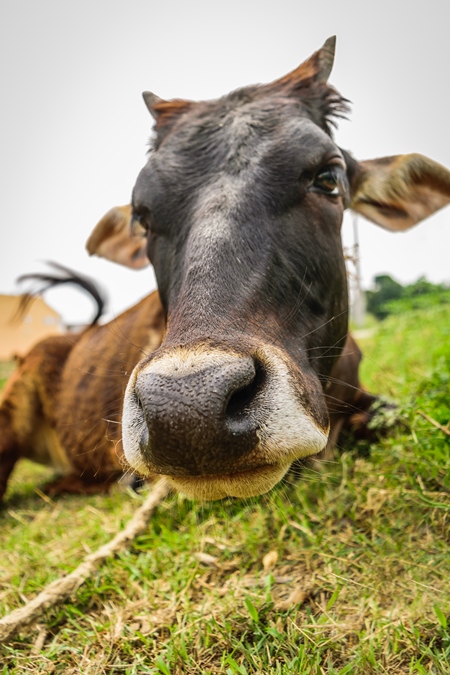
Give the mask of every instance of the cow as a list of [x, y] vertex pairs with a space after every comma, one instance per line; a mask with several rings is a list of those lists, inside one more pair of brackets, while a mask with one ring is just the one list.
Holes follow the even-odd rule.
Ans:
[[53, 496], [62, 493], [89, 494], [105, 492], [130, 468], [124, 465], [120, 439], [120, 420], [122, 401], [130, 372], [139, 359], [159, 346], [164, 330], [165, 320], [157, 292], [153, 293], [109, 323], [98, 326], [104, 303], [99, 292], [89, 280], [79, 275], [67, 273], [62, 276], [46, 275], [47, 287], [69, 282], [81, 286], [91, 294], [96, 302], [98, 310], [92, 325], [80, 332], [50, 337], [42, 340], [25, 355], [17, 359], [17, 368], [6, 383], [0, 407], [0, 503], [4, 495], [10, 475], [19, 458], [24, 458], [52, 467], [57, 474], [57, 478], [45, 486], [45, 492]]
[[364, 436], [375, 397], [362, 388], [357, 374], [361, 355], [348, 330], [348, 290], [340, 230], [345, 207], [392, 231], [406, 230], [450, 202], [450, 172], [436, 162], [415, 153], [360, 162], [334, 143], [331, 126], [348, 111], [347, 101], [327, 82], [334, 62], [335, 38], [328, 39], [324, 46], [289, 74], [269, 84], [246, 87], [214, 101], [163, 100], [146, 91], [143, 98], [155, 122], [151, 152], [133, 190], [132, 204], [110, 210], [95, 228], [87, 244], [88, 252], [138, 269], [152, 262], [159, 289], [109, 324], [92, 326], [80, 335], [51, 338], [30, 351], [8, 385], [0, 411], [0, 427], [7, 429], [0, 442], [0, 493], [17, 458], [27, 453], [59, 463], [65, 475], [50, 486], [50, 492], [106, 490], [127, 464], [142, 476], [164, 475], [182, 493], [199, 500], [254, 496], [269, 491], [296, 461], [329, 451], [344, 426]]
[[[128, 264], [141, 265], [145, 254], [154, 268], [167, 325], [162, 347], [142, 359], [133, 370], [124, 396], [122, 435], [126, 460], [142, 475], [165, 474], [175, 488], [193, 498], [210, 500], [230, 496], [246, 497], [269, 491], [285, 474], [294, 461], [322, 452], [334, 440], [343, 421], [342, 409], [360, 410], [363, 418], [371, 399], [359, 386], [354, 343], [348, 335], [348, 293], [340, 230], [344, 210], [347, 206], [388, 230], [404, 231], [450, 201], [450, 171], [417, 153], [359, 162], [334, 142], [330, 128], [335, 120], [348, 112], [348, 103], [328, 82], [335, 54], [335, 38], [329, 38], [319, 50], [293, 71], [270, 84], [246, 87], [214, 101], [165, 100], [145, 91], [144, 100], [155, 122], [151, 151], [133, 189], [131, 219], [146, 232]], [[124, 208], [101, 223], [88, 244], [89, 251], [124, 263], [124, 249], [119, 232], [133, 240]]]

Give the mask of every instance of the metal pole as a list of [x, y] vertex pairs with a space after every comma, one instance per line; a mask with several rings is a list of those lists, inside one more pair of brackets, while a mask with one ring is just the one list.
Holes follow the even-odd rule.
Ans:
[[356, 213], [353, 213], [354, 255], [354, 261], [356, 274], [355, 275], [353, 310], [353, 316], [355, 323], [358, 327], [362, 327], [364, 323], [365, 313], [365, 298], [363, 290], [361, 286], [361, 271], [359, 246], [358, 227], [358, 217]]

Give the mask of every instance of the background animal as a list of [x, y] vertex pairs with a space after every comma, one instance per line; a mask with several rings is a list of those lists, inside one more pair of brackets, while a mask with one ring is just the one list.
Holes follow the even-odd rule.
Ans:
[[[10, 474], [19, 458], [26, 458], [54, 468], [59, 477], [45, 488], [49, 494], [67, 493], [89, 493], [106, 491], [125, 471], [121, 446], [121, 411], [123, 395], [131, 370], [140, 357], [158, 346], [164, 330], [164, 318], [156, 291], [114, 320], [104, 325], [92, 325], [80, 333], [53, 337], [41, 341], [23, 357], [5, 387], [0, 406], [0, 500], [4, 495]], [[60, 279], [53, 277], [55, 284], [71, 282], [85, 286], [98, 302], [99, 294], [85, 278], [75, 275]], [[102, 310], [100, 305], [96, 320]]]

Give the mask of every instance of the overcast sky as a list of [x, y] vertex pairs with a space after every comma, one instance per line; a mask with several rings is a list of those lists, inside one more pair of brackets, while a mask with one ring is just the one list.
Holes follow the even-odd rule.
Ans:
[[[128, 203], [136, 176], [143, 165], [152, 121], [140, 97], [147, 88], [164, 98], [213, 98], [246, 84], [271, 81], [293, 69], [321, 45], [328, 36], [337, 34], [337, 54], [330, 82], [353, 103], [350, 121], [341, 123], [335, 140], [360, 159], [418, 151], [450, 167], [450, 136], [448, 132], [450, 43], [448, 38], [450, 5], [442, 0], [415, 3], [398, 0], [386, 2], [290, 0], [165, 1], [141, 0], [3, 0], [0, 6], [1, 123], [0, 128], [1, 214], [0, 293], [17, 292], [16, 276], [44, 268], [38, 261], [55, 260], [100, 280], [110, 296], [110, 313], [118, 313], [148, 293], [155, 286], [152, 271], [133, 272], [86, 254], [83, 246], [93, 226], [111, 206]], [[392, 234], [360, 219], [360, 232], [363, 280], [367, 287], [375, 274], [386, 272], [407, 283], [425, 274], [432, 282], [450, 281], [450, 208], [446, 208], [406, 234]], [[78, 293], [60, 289], [46, 296], [67, 322], [86, 322], [92, 311], [90, 303]], [[350, 218], [344, 227], [344, 241], [352, 243]]]

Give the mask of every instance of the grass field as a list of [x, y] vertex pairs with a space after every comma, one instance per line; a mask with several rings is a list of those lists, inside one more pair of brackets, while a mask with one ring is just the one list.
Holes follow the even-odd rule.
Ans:
[[[199, 505], [172, 495], [158, 511], [146, 534], [138, 538], [130, 550], [107, 563], [65, 606], [47, 611], [39, 625], [23, 632], [11, 644], [0, 647], [0, 673], [130, 674], [244, 674], [256, 673], [329, 675], [450, 673], [450, 438], [432, 422], [447, 426], [450, 418], [450, 305], [398, 315], [378, 326], [376, 336], [362, 341], [365, 357], [362, 377], [369, 388], [398, 402], [400, 420], [384, 439], [372, 445], [344, 443], [337, 461], [289, 477], [266, 497]], [[108, 497], [64, 498], [52, 501], [36, 491], [52, 474], [23, 462], [12, 479], [5, 510], [0, 514], [0, 612], [2, 616], [32, 597], [47, 583], [72, 569], [84, 555], [110, 539], [132, 514], [142, 497], [118, 489]]]

